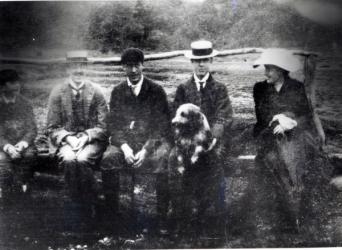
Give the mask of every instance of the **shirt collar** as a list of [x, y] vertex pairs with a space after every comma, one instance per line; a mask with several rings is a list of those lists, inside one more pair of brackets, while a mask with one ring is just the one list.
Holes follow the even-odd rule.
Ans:
[[144, 77], [142, 74], [141, 78], [137, 84], [132, 84], [130, 80], [129, 79], [128, 77], [127, 80], [128, 85], [132, 90], [135, 96], [138, 96], [140, 93], [142, 87], [143, 79], [144, 81]]
[[8, 98], [3, 94], [2, 94], [0, 98], [1, 102], [7, 104], [14, 104], [16, 101], [16, 96], [14, 96], [14, 97], [10, 99]]
[[70, 78], [68, 84], [69, 82], [69, 85], [73, 90], [78, 91], [79, 91], [84, 88], [85, 82], [84, 80], [80, 85], [77, 86], [74, 81]]
[[196, 85], [198, 91], [200, 91], [200, 82], [203, 82], [203, 88], [205, 88], [206, 84], [207, 81], [210, 75], [209, 71], [202, 79], [199, 79], [197, 75], [195, 74], [194, 73], [194, 78]]

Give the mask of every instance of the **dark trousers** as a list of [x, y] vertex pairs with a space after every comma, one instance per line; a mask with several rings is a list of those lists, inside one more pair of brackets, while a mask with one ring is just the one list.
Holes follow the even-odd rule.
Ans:
[[[170, 147], [168, 143], [164, 142], [159, 145], [148, 155], [146, 160], [140, 168], [144, 172], [152, 173], [156, 174], [156, 183], [157, 205], [157, 210], [158, 218], [160, 223], [166, 223], [165, 221], [167, 217], [168, 203], [168, 184], [167, 163]], [[103, 181], [103, 185], [107, 203], [111, 210], [117, 212], [119, 208], [120, 180], [120, 171], [124, 169], [130, 169], [125, 160], [122, 150], [112, 145], [109, 146], [104, 154], [101, 164], [101, 168]]]
[[64, 145], [58, 149], [57, 156], [59, 161], [59, 165], [63, 168], [64, 172], [65, 179], [70, 196], [72, 200], [79, 201], [92, 201], [94, 198], [95, 184], [94, 171], [102, 157], [103, 153], [107, 146], [103, 143], [95, 142], [87, 145], [79, 152], [75, 152], [68, 144]]
[[0, 151], [0, 188], [5, 192], [9, 190], [12, 186], [14, 180], [19, 183], [23, 184], [27, 183], [32, 176], [32, 169], [34, 162], [35, 164], [36, 156], [37, 152], [35, 147], [28, 147], [24, 152], [21, 158], [17, 159], [11, 159], [9, 155], [1, 150]]
[[218, 236], [224, 232], [224, 213], [225, 209], [224, 200], [224, 177], [221, 158], [214, 151], [200, 158], [198, 163], [194, 165], [185, 166], [178, 162], [177, 155], [177, 150], [174, 148], [171, 152], [169, 160], [169, 172], [170, 194], [172, 217], [176, 233], [189, 236], [191, 234], [214, 237]]

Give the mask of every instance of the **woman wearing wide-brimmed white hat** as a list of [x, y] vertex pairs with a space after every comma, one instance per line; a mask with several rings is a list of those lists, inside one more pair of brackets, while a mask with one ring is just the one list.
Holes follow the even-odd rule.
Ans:
[[[255, 84], [253, 93], [257, 123], [254, 128], [254, 135], [257, 139], [258, 149], [256, 160], [256, 176], [260, 177], [257, 182], [261, 191], [259, 192], [263, 198], [273, 210], [275, 218], [268, 213], [268, 209], [264, 209], [266, 219], [278, 229], [289, 232], [300, 232], [312, 218], [320, 219], [321, 208], [318, 204], [322, 202], [324, 195], [317, 195], [326, 189], [329, 178], [321, 166], [327, 166], [323, 158], [319, 157], [318, 136], [313, 121], [313, 111], [306, 95], [303, 83], [290, 78], [289, 74], [301, 69], [301, 62], [291, 51], [283, 49], [266, 49], [255, 62], [253, 67], [264, 65], [266, 80]], [[262, 191], [262, 183], [267, 184], [266, 190]], [[314, 240], [313, 235], [309, 235], [310, 241]]]

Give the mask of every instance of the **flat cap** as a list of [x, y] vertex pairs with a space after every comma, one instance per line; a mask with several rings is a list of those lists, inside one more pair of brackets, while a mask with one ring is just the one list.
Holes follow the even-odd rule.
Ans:
[[129, 48], [125, 50], [124, 50], [121, 56], [121, 62], [122, 64], [137, 63], [143, 63], [144, 61], [144, 55], [143, 51], [137, 48]]

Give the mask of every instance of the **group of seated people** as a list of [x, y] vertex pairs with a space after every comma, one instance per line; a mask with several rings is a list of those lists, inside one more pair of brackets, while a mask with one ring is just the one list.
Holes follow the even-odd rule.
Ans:
[[[167, 228], [170, 213], [184, 224], [176, 226], [175, 230], [191, 231], [190, 225], [205, 232], [214, 227], [215, 234], [224, 233], [222, 216], [224, 212], [224, 183], [223, 164], [229, 144], [233, 112], [226, 85], [215, 80], [211, 72], [212, 59], [218, 54], [209, 41], [200, 40], [191, 43], [191, 51], [184, 56], [189, 58], [193, 67], [193, 73], [188, 81], [178, 86], [173, 104], [169, 104], [164, 89], [143, 74], [144, 54], [139, 48], [128, 48], [121, 54], [121, 63], [126, 76], [125, 80], [115, 85], [111, 93], [109, 104], [107, 104], [100, 87], [88, 80], [85, 71], [88, 63], [86, 51], [74, 51], [67, 53], [68, 75], [67, 80], [54, 87], [49, 96], [46, 130], [50, 141], [49, 149], [63, 171], [67, 189], [72, 201], [90, 204], [97, 199], [94, 171], [101, 171], [104, 195], [106, 204], [114, 214], [119, 212], [120, 196], [120, 170], [125, 169], [142, 169], [156, 175], [157, 214], [161, 233]], [[264, 65], [266, 80], [255, 84], [253, 92], [257, 122], [254, 131], [258, 147], [256, 166], [263, 177], [268, 176], [274, 183], [273, 187], [282, 195], [296, 215], [300, 209], [302, 195], [307, 189], [305, 179], [308, 167], [312, 166], [317, 146], [315, 128], [312, 123], [312, 109], [307, 99], [303, 84], [289, 77], [289, 73], [300, 68], [299, 60], [288, 51], [279, 49], [265, 51], [254, 65]], [[31, 104], [20, 93], [22, 82], [17, 72], [11, 69], [0, 70], [0, 201], [9, 198], [14, 188], [24, 193], [30, 187], [29, 182], [32, 174], [30, 166], [36, 162], [37, 151], [34, 144], [37, 128]], [[198, 158], [187, 161], [180, 157], [178, 148], [187, 142], [174, 136], [175, 123], [172, 119], [181, 105], [190, 103], [196, 105], [207, 120], [214, 143], [202, 151], [198, 151]], [[189, 113], [179, 112], [179, 119], [191, 120]], [[298, 217], [294, 215], [296, 225], [300, 224]], [[192, 129], [195, 125], [189, 122], [188, 129]], [[189, 150], [195, 150], [190, 144]]]

